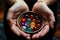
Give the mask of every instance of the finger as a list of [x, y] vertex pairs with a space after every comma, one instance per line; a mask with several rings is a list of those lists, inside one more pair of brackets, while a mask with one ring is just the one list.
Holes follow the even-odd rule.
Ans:
[[17, 13], [16, 12], [12, 18], [15, 19], [20, 15], [20, 12]]
[[26, 39], [30, 40], [30, 34], [26, 34], [26, 33], [20, 30], [21, 35], [25, 37]]
[[36, 35], [35, 33], [32, 37], [33, 40], [36, 39], [38, 39], [37, 33]]
[[45, 27], [39, 32], [37, 36], [42, 37], [46, 35], [48, 33], [49, 29], [49, 25], [47, 25], [49, 24], [45, 25]]
[[50, 21], [49, 23], [51, 28], [53, 29], [54, 27], [54, 21]]
[[11, 29], [16, 35], [20, 36], [21, 35], [25, 37], [26, 39], [30, 39], [30, 34], [27, 34], [20, 30], [17, 26], [13, 24], [11, 28]]
[[17, 25], [12, 24], [11, 29], [16, 35], [20, 36], [22, 34], [18, 31], [20, 31], [18, 27], [15, 26]]
[[15, 24], [16, 26], [16, 23], [17, 19], [10, 19], [10, 23], [11, 25]]

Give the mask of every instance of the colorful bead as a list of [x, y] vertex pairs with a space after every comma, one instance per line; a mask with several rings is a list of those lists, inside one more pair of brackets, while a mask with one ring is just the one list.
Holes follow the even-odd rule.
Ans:
[[36, 19], [31, 20], [36, 23]]
[[36, 31], [37, 29], [37, 27], [35, 27], [34, 26], [33, 31]]
[[22, 26], [26, 25], [24, 24], [26, 23], [21, 23]]
[[31, 22], [31, 19], [29, 18], [28, 17], [27, 22]]
[[39, 24], [36, 25], [37, 29], [40, 29], [41, 25]]
[[32, 20], [34, 17], [35, 16], [31, 15], [28, 17]]
[[39, 19], [38, 16], [35, 16], [36, 19]]
[[26, 27], [24, 26], [21, 28], [26, 31]]
[[28, 14], [24, 15], [27, 17], [28, 17]]
[[33, 29], [29, 28], [28, 27], [27, 32], [32, 32], [32, 30]]
[[33, 27], [35, 27], [35, 22], [32, 22], [31, 21], [30, 26], [33, 30]]
[[22, 18], [21, 22], [26, 22], [26, 18]]
[[29, 28], [29, 24], [27, 23], [25, 23], [25, 25], [28, 29]]

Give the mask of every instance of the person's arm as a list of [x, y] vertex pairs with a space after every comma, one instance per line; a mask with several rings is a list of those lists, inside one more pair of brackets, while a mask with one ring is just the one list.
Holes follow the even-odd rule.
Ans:
[[55, 3], [56, 2], [58, 1], [56, 0], [38, 0], [38, 2], [43, 2], [47, 5], [51, 5]]

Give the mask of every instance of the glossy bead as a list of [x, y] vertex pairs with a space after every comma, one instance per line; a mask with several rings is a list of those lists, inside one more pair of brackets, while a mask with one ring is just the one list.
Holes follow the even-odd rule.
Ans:
[[24, 25], [22, 28], [26, 29], [26, 27]]
[[25, 25], [29, 25], [31, 23], [27, 22], [26, 21]]
[[29, 15], [32, 17], [33, 17], [33, 15]]
[[34, 26], [33, 31], [37, 31], [37, 27], [35, 27]]
[[29, 18], [28, 17], [27, 22], [31, 22], [31, 19]]
[[39, 24], [36, 25], [37, 29], [40, 29], [41, 25]]
[[25, 25], [28, 29], [29, 28], [29, 24], [27, 23], [25, 23]]
[[27, 32], [32, 32], [32, 30], [33, 29], [29, 28], [28, 27]]
[[33, 27], [35, 27], [35, 22], [32, 22], [31, 21], [30, 26], [33, 30]]
[[31, 15], [28, 17], [32, 20], [34, 17], [35, 16]]
[[36, 23], [36, 19], [31, 20]]
[[27, 17], [28, 17], [28, 14], [24, 15]]
[[24, 26], [21, 28], [25, 31], [26, 31], [26, 27]]
[[40, 24], [37, 24], [37, 26], [40, 26]]
[[26, 23], [21, 23], [22, 26], [26, 25], [24, 24]]
[[37, 16], [34, 17], [37, 19], [39, 19], [39, 17]]
[[30, 16], [27, 14], [25, 14], [24, 17], [27, 18]]
[[26, 18], [22, 18], [21, 22], [26, 22]]

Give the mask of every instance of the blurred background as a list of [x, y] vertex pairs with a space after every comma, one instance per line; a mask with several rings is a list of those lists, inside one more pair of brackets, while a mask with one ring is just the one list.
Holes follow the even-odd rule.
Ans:
[[[0, 0], [0, 40], [6, 40], [6, 37], [3, 30], [4, 30], [3, 27], [3, 23], [4, 11], [5, 7], [4, 2], [4, 0]], [[58, 1], [57, 8], [57, 17], [58, 15], [57, 20], [58, 18], [57, 23], [58, 21], [56, 31], [54, 36], [53, 39], [54, 40], [60, 40], [60, 3]]]

